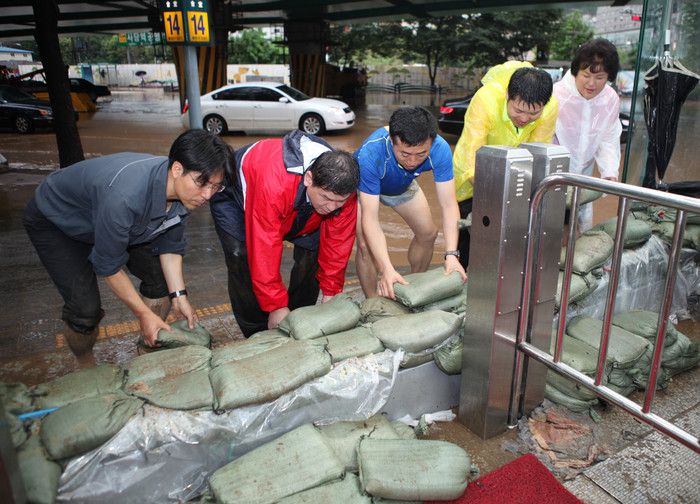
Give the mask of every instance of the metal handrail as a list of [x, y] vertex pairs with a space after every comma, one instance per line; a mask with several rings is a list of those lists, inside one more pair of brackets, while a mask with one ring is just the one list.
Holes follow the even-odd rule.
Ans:
[[[700, 453], [700, 439], [650, 411], [655, 395], [666, 327], [675, 283], [687, 213], [700, 214], [700, 200], [692, 198], [577, 174], [559, 173], [546, 176], [538, 185], [533, 193], [529, 216], [528, 241], [523, 278], [522, 299], [518, 332], [516, 342], [516, 363], [514, 367], [513, 388], [509, 412], [509, 425], [514, 427], [520, 414], [519, 407], [523, 386], [523, 361], [527, 356], [583, 386], [610, 403], [614, 404], [663, 433]], [[642, 406], [603, 385], [603, 376], [609, 340], [609, 336], [624, 241], [624, 233], [630, 199], [676, 209], [677, 213], [666, 275], [664, 294], [660, 309], [650, 373]], [[580, 189], [588, 189], [620, 197], [611, 269], [602, 329], [595, 380], [561, 362], [561, 348], [564, 331], [574, 242], [576, 216], [578, 207]], [[540, 224], [535, 217], [547, 191], [562, 186], [573, 186], [572, 215], [565, 264], [565, 274], [561, 296], [559, 321], [553, 357], [529, 343], [531, 330], [529, 316], [531, 304], [531, 278], [533, 271], [538, 277], [540, 269], [533, 269], [536, 229]]]

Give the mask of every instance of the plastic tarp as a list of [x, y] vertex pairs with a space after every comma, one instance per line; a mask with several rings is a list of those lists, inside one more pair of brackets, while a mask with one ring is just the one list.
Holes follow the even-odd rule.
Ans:
[[254, 448], [306, 423], [327, 424], [342, 420], [363, 420], [380, 411], [389, 399], [403, 353], [387, 351], [342, 361], [326, 375], [315, 379], [271, 402], [229, 410], [222, 414], [168, 410], [147, 405], [125, 425], [117, 435], [99, 448], [69, 461], [61, 477], [57, 502], [119, 504], [151, 502], [183, 502], [197, 497], [207, 488], [209, 476], [217, 469]]

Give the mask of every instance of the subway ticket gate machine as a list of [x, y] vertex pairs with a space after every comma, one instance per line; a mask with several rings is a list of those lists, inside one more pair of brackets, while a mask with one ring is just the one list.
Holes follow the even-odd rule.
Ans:
[[[523, 289], [523, 271], [529, 236], [529, 216], [532, 191], [543, 177], [550, 173], [568, 171], [569, 154], [565, 148], [554, 145], [532, 143], [518, 147], [484, 146], [476, 154], [475, 182], [472, 217], [469, 277], [464, 334], [463, 366], [458, 416], [461, 422], [484, 440], [504, 432], [507, 426], [515, 360], [515, 345], [520, 319], [520, 308]], [[541, 230], [536, 230], [536, 268], [540, 269], [541, 282], [535, 282], [537, 303], [529, 320], [533, 325], [532, 342], [548, 351], [551, 337], [565, 204], [565, 190], [558, 188], [547, 193]], [[533, 365], [527, 370], [528, 386], [521, 398], [529, 412], [543, 400], [547, 368]]]

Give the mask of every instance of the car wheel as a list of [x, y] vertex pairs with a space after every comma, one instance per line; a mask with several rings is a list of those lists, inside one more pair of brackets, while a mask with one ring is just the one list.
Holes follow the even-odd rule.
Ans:
[[17, 132], [21, 134], [27, 134], [32, 132], [34, 128], [33, 123], [29, 117], [23, 114], [15, 116], [14, 123], [14, 127]]
[[314, 135], [322, 135], [325, 131], [325, 125], [323, 120], [320, 116], [316, 114], [311, 113], [305, 115], [300, 119], [299, 128], [306, 133]]
[[227, 125], [225, 121], [221, 116], [215, 115], [209, 115], [204, 118], [203, 125], [204, 129], [210, 133], [219, 136], [226, 133], [227, 129]]

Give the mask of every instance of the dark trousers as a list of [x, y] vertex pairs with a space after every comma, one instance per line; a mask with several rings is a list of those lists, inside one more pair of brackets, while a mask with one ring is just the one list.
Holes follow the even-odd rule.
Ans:
[[[72, 330], [82, 333], [91, 333], [98, 324], [104, 315], [96, 275], [89, 258], [93, 245], [75, 240], [66, 235], [40, 212], [33, 198], [24, 210], [23, 223], [41, 261], [58, 290], [64, 301], [62, 318]], [[157, 299], [168, 295], [168, 289], [158, 256], [152, 255], [150, 242], [128, 247], [129, 259], [126, 265], [130, 272], [142, 281], [138, 290], [144, 297]]]
[[[248, 260], [246, 245], [216, 225], [216, 230], [222, 245], [228, 272], [228, 290], [234, 316], [243, 334], [246, 338], [257, 332], [267, 329], [269, 312], [263, 311], [260, 306], [253, 290], [252, 281]], [[318, 267], [318, 250], [307, 250], [295, 244], [293, 253], [294, 263], [291, 271], [288, 292], [289, 299], [288, 308], [293, 310], [299, 307], [314, 305], [317, 301], [320, 289], [316, 274]]]
[[[459, 230], [458, 249], [460, 253], [460, 262], [465, 269], [468, 267], [469, 261], [470, 239], [470, 233], [468, 228]], [[473, 198], [468, 199], [460, 202], [458, 202], [460, 213], [460, 218], [465, 220], [472, 210], [472, 206]]]

